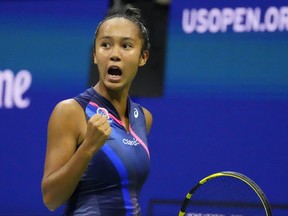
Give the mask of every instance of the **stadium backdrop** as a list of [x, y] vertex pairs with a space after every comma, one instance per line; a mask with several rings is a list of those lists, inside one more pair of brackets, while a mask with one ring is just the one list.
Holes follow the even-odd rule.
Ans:
[[[216, 171], [229, 170], [241, 172], [254, 180], [263, 190], [279, 215], [287, 215], [288, 147], [288, 60], [288, 5], [286, 1], [250, 1], [246, 0], [228, 1], [217, 1], [199, 0], [189, 1], [180, 0], [171, 2], [170, 11], [164, 85], [164, 96], [155, 98], [136, 97], [135, 100], [150, 109], [154, 115], [154, 124], [149, 138], [152, 164], [151, 173], [142, 193], [141, 200], [144, 215], [176, 215], [184, 195], [201, 178]], [[108, 1], [61, 1], [0, 1], [0, 113], [1, 149], [0, 153], [1, 183], [0, 215], [53, 215], [43, 206], [40, 188], [45, 153], [47, 121], [54, 106], [60, 100], [74, 96], [87, 87], [92, 40], [96, 24], [106, 14]]]

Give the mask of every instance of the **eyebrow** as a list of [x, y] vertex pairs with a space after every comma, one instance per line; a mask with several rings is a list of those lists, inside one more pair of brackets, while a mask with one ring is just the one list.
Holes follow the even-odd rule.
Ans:
[[[100, 40], [107, 39], [111, 39], [114, 37], [108, 36], [103, 36], [98, 39]], [[123, 40], [130, 40], [134, 41], [136, 40], [130, 37], [124, 37], [120, 39]]]

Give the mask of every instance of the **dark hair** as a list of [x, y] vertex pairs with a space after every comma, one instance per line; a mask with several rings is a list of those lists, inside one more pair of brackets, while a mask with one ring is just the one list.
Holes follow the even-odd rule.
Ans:
[[95, 32], [94, 39], [94, 44], [93, 51], [95, 52], [96, 39], [98, 34], [99, 29], [104, 22], [111, 19], [116, 18], [124, 18], [131, 21], [132, 22], [136, 25], [138, 26], [142, 39], [143, 44], [142, 45], [142, 52], [150, 49], [149, 33], [148, 30], [145, 25], [145, 22], [141, 15], [140, 9], [136, 8], [123, 8], [109, 13], [98, 25]]

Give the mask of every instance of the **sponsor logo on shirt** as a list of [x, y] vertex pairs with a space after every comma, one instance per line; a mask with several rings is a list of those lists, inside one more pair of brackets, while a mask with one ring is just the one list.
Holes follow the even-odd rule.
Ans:
[[134, 109], [134, 117], [137, 118], [138, 118], [139, 114], [138, 110], [135, 108]]
[[138, 146], [139, 144], [139, 143], [134, 137], [133, 140], [127, 139], [123, 139], [122, 142], [123, 140], [123, 144], [131, 146]]
[[108, 109], [102, 108], [104, 107], [99, 107], [98, 109], [97, 107], [96, 113], [99, 114], [104, 115], [102, 116], [107, 116], [108, 117], [107, 120], [110, 124], [112, 121], [112, 119], [111, 119], [107, 110]]

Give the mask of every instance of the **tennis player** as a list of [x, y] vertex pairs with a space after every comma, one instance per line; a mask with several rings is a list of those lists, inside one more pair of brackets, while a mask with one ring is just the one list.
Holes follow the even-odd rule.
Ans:
[[94, 61], [99, 70], [99, 80], [97, 84], [77, 96], [60, 102], [54, 108], [49, 120], [46, 156], [42, 187], [43, 200], [48, 209], [52, 211], [65, 204], [64, 215], [118, 215], [141, 215], [141, 210], [139, 203], [139, 193], [149, 173], [150, 159], [147, 143], [147, 136], [152, 123], [152, 114], [140, 105], [133, 102], [128, 95], [131, 84], [138, 71], [138, 67], [144, 66], [149, 56], [149, 43], [148, 32], [141, 17], [139, 9], [131, 8], [108, 15], [98, 26], [95, 33], [94, 50]]

